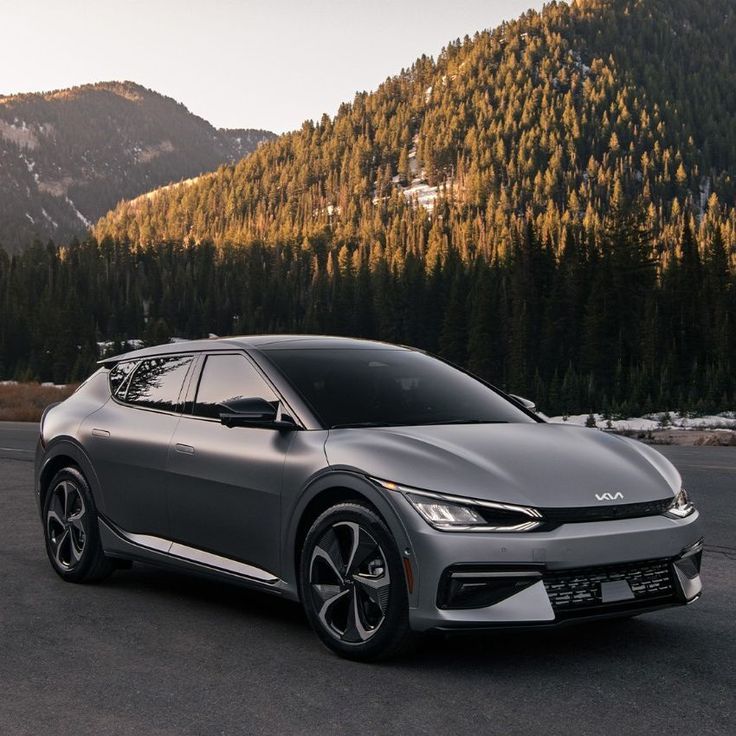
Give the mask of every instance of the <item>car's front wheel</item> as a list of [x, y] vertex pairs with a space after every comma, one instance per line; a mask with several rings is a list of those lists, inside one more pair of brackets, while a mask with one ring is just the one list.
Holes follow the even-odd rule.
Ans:
[[74, 467], [67, 467], [54, 474], [44, 500], [43, 515], [46, 549], [51, 564], [56, 573], [65, 580], [71, 582], [93, 582], [107, 577], [115, 568], [113, 561], [104, 555], [99, 535], [96, 511], [88, 483], [80, 471]]
[[390, 531], [375, 512], [363, 504], [353, 502], [338, 504], [328, 509], [317, 518], [307, 533], [301, 555], [300, 574], [300, 591], [302, 602], [311, 626], [326, 645], [341, 656], [366, 661], [384, 658], [396, 653], [408, 643], [410, 636], [408, 620], [408, 597], [401, 557]]

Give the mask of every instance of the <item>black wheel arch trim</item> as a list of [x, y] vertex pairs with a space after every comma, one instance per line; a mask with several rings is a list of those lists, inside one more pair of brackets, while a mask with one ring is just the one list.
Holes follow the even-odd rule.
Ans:
[[49, 475], [50, 471], [61, 469], [62, 464], [57, 465], [57, 458], [67, 458], [77, 465], [88, 483], [96, 509], [104, 513], [104, 497], [100, 482], [89, 457], [81, 445], [75, 440], [67, 435], [53, 439], [47, 446], [41, 460], [36, 466], [35, 488], [39, 512], [42, 513], [42, 486], [50, 480], [53, 474]]
[[282, 553], [284, 577], [291, 589], [298, 591], [297, 536], [304, 513], [312, 502], [321, 494], [337, 488], [343, 488], [363, 498], [373, 506], [389, 529], [394, 538], [402, 558], [409, 557], [414, 579], [413, 592], [409, 595], [411, 607], [418, 596], [419, 584], [419, 573], [408, 533], [396, 509], [386, 496], [363, 472], [348, 468], [331, 468], [321, 472], [308, 481], [295, 504], [285, 529], [285, 536]]

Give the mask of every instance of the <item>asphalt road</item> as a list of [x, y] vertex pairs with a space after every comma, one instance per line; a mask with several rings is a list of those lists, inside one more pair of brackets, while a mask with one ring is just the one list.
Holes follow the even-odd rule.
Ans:
[[328, 653], [311, 633], [297, 605], [234, 587], [138, 565], [94, 587], [65, 584], [53, 573], [44, 555], [41, 529], [31, 494], [34, 427], [0, 425], [0, 476], [0, 732], [3, 736], [139, 734], [143, 736], [242, 734], [545, 734], [669, 734], [734, 735], [736, 726], [736, 448], [661, 448], [678, 466], [705, 517], [708, 548], [704, 561], [705, 595], [696, 604], [617, 623], [605, 623], [550, 632], [479, 635], [430, 640], [418, 652], [399, 661], [375, 666], [346, 662]]
[[38, 434], [38, 424], [29, 422], [0, 422], [0, 460], [5, 459], [33, 460]]

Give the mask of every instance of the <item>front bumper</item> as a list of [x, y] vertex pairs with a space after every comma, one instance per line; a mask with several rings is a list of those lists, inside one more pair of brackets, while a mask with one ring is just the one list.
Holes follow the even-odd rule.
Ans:
[[[410, 597], [410, 624], [413, 630], [500, 627], [527, 625], [554, 625], [580, 619], [624, 615], [692, 602], [699, 596], [702, 588], [699, 572], [700, 541], [702, 536], [698, 511], [683, 520], [657, 516], [609, 521], [566, 524], [548, 532], [510, 533], [439, 532], [426, 524], [403, 497], [397, 494], [391, 498], [398, 508], [412, 544], [407, 556], [412, 565], [413, 587]], [[442, 593], [453, 570], [470, 577], [475, 570], [513, 580], [515, 576], [526, 578], [516, 593], [511, 589], [490, 605], [465, 608], [447, 606]]]

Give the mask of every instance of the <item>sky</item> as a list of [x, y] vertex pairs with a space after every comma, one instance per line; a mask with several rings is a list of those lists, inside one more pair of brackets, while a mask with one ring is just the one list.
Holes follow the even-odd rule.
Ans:
[[0, 94], [52, 90], [96, 81], [131, 80], [172, 97], [217, 127], [264, 128], [278, 133], [297, 128], [306, 119], [318, 119], [325, 112], [333, 116], [342, 101], [351, 101], [356, 91], [371, 90], [423, 54], [435, 56], [447, 42], [515, 17], [530, 7], [541, 8], [539, 0], [0, 0], [2, 35], [0, 46]]

